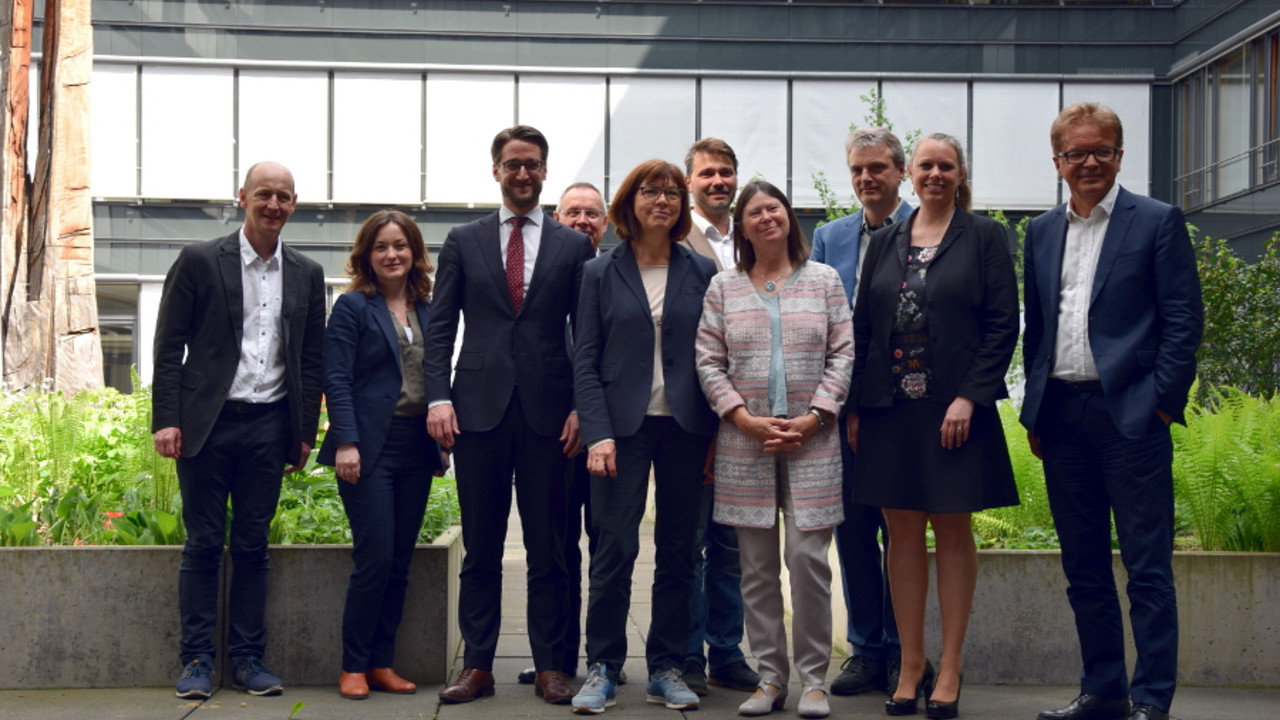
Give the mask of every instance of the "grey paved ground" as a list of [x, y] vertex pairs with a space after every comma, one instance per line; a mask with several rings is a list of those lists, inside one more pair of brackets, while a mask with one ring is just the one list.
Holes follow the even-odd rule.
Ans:
[[[414, 720], [501, 720], [507, 718], [574, 718], [566, 706], [551, 706], [534, 697], [531, 687], [516, 684], [516, 673], [531, 664], [524, 619], [523, 558], [518, 522], [513, 522], [507, 545], [503, 629], [494, 670], [499, 683], [495, 696], [464, 705], [440, 705], [436, 693], [442, 686], [424, 686], [413, 696], [377, 694], [358, 703], [340, 698], [335, 686], [289, 687], [283, 697], [255, 698], [225, 688], [203, 703], [186, 702], [173, 696], [172, 688], [0, 691], [0, 720], [286, 720], [296, 704], [304, 705], [293, 717], [299, 720], [409, 719]], [[746, 694], [714, 688], [697, 712], [678, 713], [644, 701], [643, 633], [652, 611], [648, 599], [653, 567], [651, 553], [643, 551], [635, 573], [629, 658], [626, 668], [633, 681], [620, 689], [617, 706], [605, 712], [605, 719], [644, 718], [658, 720], [704, 720], [737, 718], [736, 709]], [[1229, 689], [1180, 687], [1172, 714], [1179, 720], [1277, 720], [1280, 716], [1280, 689]], [[962, 717], [1001, 720], [1033, 720], [1039, 710], [1063, 705], [1075, 695], [1075, 688], [1047, 686], [985, 686], [965, 686], [962, 697]], [[832, 720], [884, 719], [884, 695], [874, 694], [857, 697], [832, 697]], [[785, 710], [771, 717], [795, 718], [795, 700], [789, 700]], [[832, 662], [832, 677], [838, 672], [839, 658]], [[800, 687], [794, 680], [791, 689], [797, 695]]]

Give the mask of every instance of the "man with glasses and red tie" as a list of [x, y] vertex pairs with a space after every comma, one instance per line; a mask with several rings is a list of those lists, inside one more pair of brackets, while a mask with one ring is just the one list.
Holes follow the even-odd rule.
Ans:
[[[563, 552], [565, 457], [579, 451], [577, 417], [573, 411], [573, 371], [566, 344], [565, 321], [576, 309], [583, 264], [595, 254], [589, 238], [547, 216], [538, 203], [546, 171], [548, 143], [538, 129], [518, 125], [499, 132], [492, 144], [493, 176], [500, 186], [504, 202], [496, 213], [451, 230], [439, 254], [431, 318], [426, 334], [428, 433], [444, 447], [454, 449], [465, 554], [460, 576], [459, 623], [465, 645], [463, 669], [455, 681], [438, 694], [445, 703], [463, 703], [494, 693], [493, 663], [501, 620], [502, 559], [514, 482], [528, 564], [527, 609], [529, 638], [536, 670], [535, 693], [549, 703], [567, 704], [575, 693], [561, 669], [566, 665], [559, 645], [565, 630], [568, 584]], [[449, 370], [461, 314], [465, 317], [462, 342], [451, 383]]]

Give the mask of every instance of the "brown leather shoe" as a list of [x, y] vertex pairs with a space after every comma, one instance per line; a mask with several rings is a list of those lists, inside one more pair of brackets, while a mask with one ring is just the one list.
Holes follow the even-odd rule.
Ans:
[[574, 696], [575, 692], [568, 682], [568, 678], [562, 671], [551, 671], [538, 672], [535, 681], [535, 694], [549, 704], [568, 704]]
[[339, 687], [341, 696], [348, 699], [357, 700], [362, 700], [367, 698], [369, 694], [369, 686], [364, 673], [352, 673], [343, 671], [340, 676]]
[[391, 668], [371, 668], [366, 675], [370, 689], [383, 692], [398, 694], [415, 694], [417, 689], [415, 684], [402, 678]]
[[440, 701], [451, 704], [470, 702], [478, 697], [490, 696], [494, 694], [494, 681], [492, 672], [473, 668], [464, 668], [453, 683], [439, 692]]

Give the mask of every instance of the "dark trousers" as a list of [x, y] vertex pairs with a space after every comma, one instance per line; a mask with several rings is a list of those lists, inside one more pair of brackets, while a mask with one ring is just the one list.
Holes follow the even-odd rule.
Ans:
[[568, 606], [569, 612], [562, 647], [563, 660], [561, 669], [570, 677], [576, 675], [582, 636], [581, 631], [582, 597], [582, 556], [580, 541], [584, 527], [588, 538], [588, 558], [595, 556], [598, 537], [593, 524], [590, 503], [590, 476], [586, 465], [587, 453], [584, 452], [566, 462], [566, 481], [568, 497], [564, 552], [569, 584]]
[[655, 481], [654, 578], [652, 589], [652, 618], [646, 641], [646, 657], [649, 674], [682, 665], [689, 636], [689, 605], [692, 586], [698, 503], [704, 460], [711, 439], [683, 431], [672, 417], [648, 416], [636, 434], [616, 440], [618, 477], [593, 476], [591, 491], [592, 513], [598, 536], [597, 552], [592, 556], [586, 633], [589, 663], [604, 662], [613, 676], [621, 669], [627, 655], [627, 616], [630, 606], [633, 568], [639, 553], [638, 528], [645, 511], [651, 467]]
[[743, 604], [740, 585], [742, 576], [736, 528], [712, 522], [714, 503], [714, 484], [701, 485], [699, 501], [697, 543], [694, 556], [695, 569], [691, 600], [691, 630], [685, 658], [704, 667], [709, 662], [711, 674], [745, 659], [740, 647], [744, 633]]
[[[1173, 543], [1172, 445], [1169, 430], [1153, 412], [1147, 435], [1138, 439], [1125, 438], [1114, 425], [1101, 393], [1072, 394], [1051, 380], [1046, 390], [1039, 421], [1040, 439], [1050, 503], [1061, 546], [1062, 563], [1068, 582], [1068, 597], [1075, 616], [1083, 662], [1081, 692], [1106, 698], [1132, 697], [1133, 701], [1168, 710], [1176, 685], [1178, 631], [1176, 602], [1171, 563]], [[1112, 568], [1111, 519], [1113, 513], [1121, 556], [1129, 578], [1127, 588], [1137, 659], [1131, 683], [1127, 683], [1121, 609]]]
[[[841, 417], [838, 424], [841, 435], [844, 522], [835, 528], [835, 542], [841, 568], [843, 591], [847, 612], [847, 638], [855, 654], [881, 663], [900, 652], [896, 623], [890, 596], [887, 569], [888, 530], [881, 509], [853, 501], [856, 455], [843, 439], [848, 437], [845, 417]], [[881, 533], [884, 540], [882, 550]]]
[[500, 628], [502, 584], [502, 560], [511, 505], [513, 477], [526, 555], [527, 622], [534, 665], [538, 671], [561, 670], [568, 587], [563, 551], [566, 495], [564, 486], [565, 456], [558, 437], [544, 437], [532, 431], [525, 419], [518, 397], [514, 395], [501, 422], [489, 431], [459, 433], [455, 443], [456, 473], [465, 552], [460, 574], [459, 625], [465, 645], [464, 667], [491, 671]]
[[362, 674], [370, 669], [391, 667], [394, 659], [396, 634], [401, 620], [410, 565], [421, 527], [432, 481], [429, 453], [436, 452], [436, 445], [426, 433], [425, 416], [394, 417], [379, 457], [361, 457], [362, 473], [356, 485], [337, 479], [339, 492], [352, 530], [353, 542], [353, 562], [343, 614], [343, 649], [342, 670]]
[[177, 472], [183, 505], [182, 516], [187, 535], [179, 568], [179, 595], [181, 626], [180, 654], [183, 665], [200, 656], [212, 659], [216, 653], [213, 635], [217, 624], [220, 561], [227, 536], [228, 498], [232, 504], [229, 544], [233, 567], [227, 612], [229, 623], [228, 654], [233, 658], [262, 656], [265, 645], [265, 605], [268, 583], [268, 531], [277, 507], [288, 449], [289, 415], [286, 401], [254, 407], [231, 403], [219, 416], [199, 455], [177, 459]]

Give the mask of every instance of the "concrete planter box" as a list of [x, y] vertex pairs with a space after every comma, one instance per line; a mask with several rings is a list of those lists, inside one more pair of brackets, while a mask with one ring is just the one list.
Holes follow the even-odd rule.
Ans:
[[[0, 689], [166, 686], [174, 682], [179, 672], [177, 585], [180, 546], [117, 547], [0, 548]], [[341, 617], [350, 566], [350, 546], [271, 546], [271, 581], [267, 609], [268, 643], [265, 660], [287, 685], [335, 685], [341, 668]], [[452, 528], [431, 545], [419, 545], [411, 569], [405, 611], [398, 637], [396, 669], [406, 677], [424, 684], [444, 683], [459, 642], [457, 623], [457, 579], [462, 556], [460, 528]], [[224, 654], [225, 618], [220, 618], [218, 680], [229, 686], [232, 674]], [[223, 595], [229, 558], [224, 557]]]

